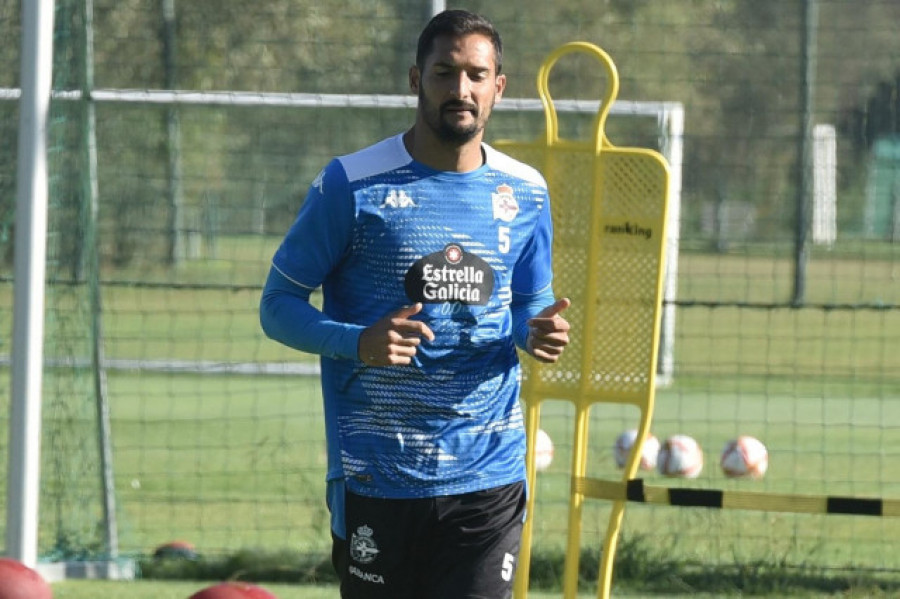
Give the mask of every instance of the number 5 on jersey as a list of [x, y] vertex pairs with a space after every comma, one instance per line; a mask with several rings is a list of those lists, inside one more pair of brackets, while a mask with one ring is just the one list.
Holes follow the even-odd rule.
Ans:
[[509, 252], [510, 248], [510, 228], [507, 226], [498, 226], [498, 248], [500, 252], [504, 254]]

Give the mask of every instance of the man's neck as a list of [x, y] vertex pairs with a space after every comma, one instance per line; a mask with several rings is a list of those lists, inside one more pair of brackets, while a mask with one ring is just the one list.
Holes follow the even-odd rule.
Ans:
[[410, 155], [417, 161], [436, 170], [455, 172], [468, 172], [478, 169], [484, 162], [484, 156], [481, 144], [482, 135], [478, 135], [462, 145], [454, 145], [446, 143], [432, 135], [425, 126], [415, 125], [403, 135], [404, 144]]

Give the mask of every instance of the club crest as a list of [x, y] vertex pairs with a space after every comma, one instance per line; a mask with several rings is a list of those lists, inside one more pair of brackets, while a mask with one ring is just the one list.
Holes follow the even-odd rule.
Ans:
[[353, 560], [359, 563], [366, 564], [370, 563], [375, 560], [379, 552], [377, 545], [373, 538], [374, 532], [370, 527], [364, 525], [357, 528], [356, 532], [352, 533], [350, 544], [350, 553]]
[[518, 214], [519, 206], [513, 194], [513, 188], [506, 184], [501, 184], [496, 188], [496, 192], [492, 193], [493, 211], [493, 215], [494, 219], [499, 219], [504, 222], [512, 222]]

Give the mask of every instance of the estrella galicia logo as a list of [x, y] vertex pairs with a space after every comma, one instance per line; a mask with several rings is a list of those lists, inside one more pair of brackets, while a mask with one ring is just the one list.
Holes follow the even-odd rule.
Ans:
[[489, 264], [479, 256], [465, 251], [460, 245], [452, 243], [445, 246], [443, 250], [423, 257], [414, 263], [407, 272], [405, 279], [405, 292], [412, 302], [433, 303], [453, 302], [474, 305], [487, 305], [494, 286], [494, 273]]

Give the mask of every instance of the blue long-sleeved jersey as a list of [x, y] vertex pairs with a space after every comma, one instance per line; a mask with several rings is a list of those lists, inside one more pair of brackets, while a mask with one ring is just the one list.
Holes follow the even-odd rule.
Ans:
[[[297, 218], [276, 253], [261, 305], [261, 320], [268, 335], [297, 349], [321, 354], [329, 481], [341, 481], [353, 492], [367, 496], [399, 498], [436, 496], [479, 490], [523, 480], [525, 444], [522, 415], [518, 401], [520, 374], [516, 345], [524, 346], [528, 319], [553, 301], [550, 264], [551, 222], [546, 182], [537, 171], [483, 144], [486, 161], [478, 170], [464, 173], [438, 172], [412, 160], [399, 134], [353, 154], [332, 160], [314, 181]], [[435, 333], [434, 341], [423, 340], [410, 366], [368, 367], [357, 358], [359, 333], [387, 314], [418, 301], [425, 307], [418, 315]], [[324, 300], [321, 312], [308, 303], [309, 293], [321, 286]]]

